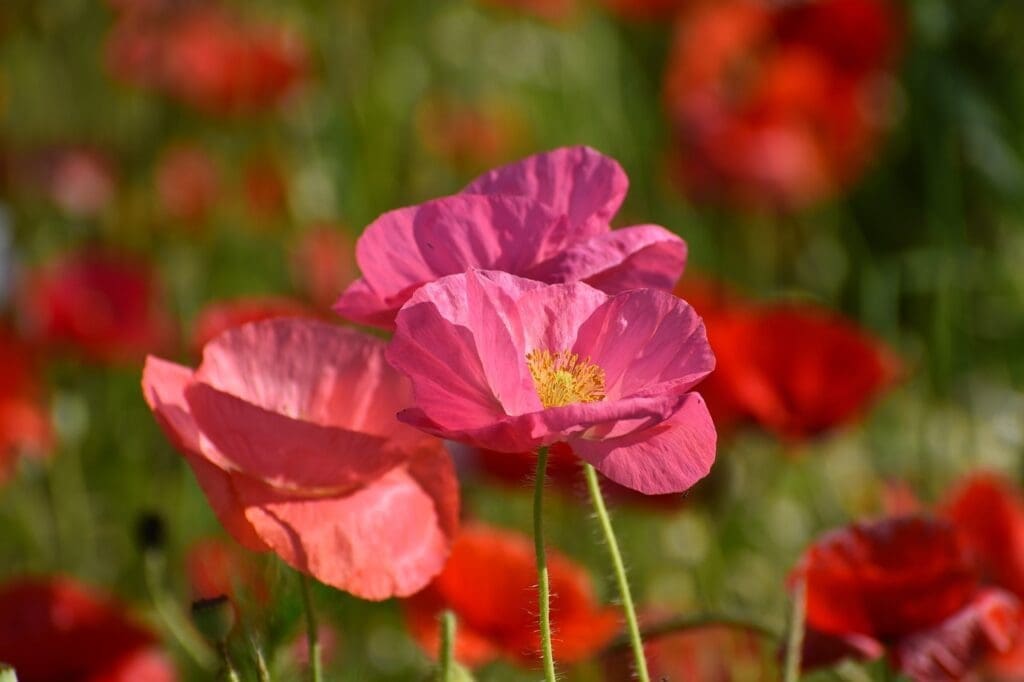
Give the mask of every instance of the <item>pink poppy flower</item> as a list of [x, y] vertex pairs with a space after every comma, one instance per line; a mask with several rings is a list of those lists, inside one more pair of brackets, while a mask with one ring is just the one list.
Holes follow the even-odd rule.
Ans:
[[701, 320], [688, 304], [664, 291], [641, 289], [610, 295], [583, 283], [549, 285], [501, 272], [471, 270], [427, 285], [418, 290], [397, 315], [395, 335], [387, 352], [388, 361], [411, 378], [416, 406], [399, 413], [399, 419], [441, 437], [493, 450], [515, 453], [565, 441], [578, 456], [615, 482], [646, 494], [682, 492], [708, 473], [715, 456], [716, 432], [702, 397], [690, 390], [715, 367]]
[[153, 357], [147, 359], [142, 382], [146, 399], [171, 442], [185, 455], [220, 522], [243, 545], [254, 550], [272, 550], [291, 566], [328, 584], [368, 600], [408, 595], [423, 587], [443, 566], [457, 521], [458, 493], [453, 468], [440, 443], [398, 423], [393, 414], [410, 400], [408, 384], [384, 362], [384, 341], [311, 319], [274, 319], [229, 329], [205, 346], [201, 366], [196, 371]]
[[660, 226], [644, 225], [611, 230], [609, 223], [625, 197], [629, 181], [617, 162], [586, 147], [571, 147], [540, 154], [494, 170], [474, 180], [462, 193], [385, 213], [368, 227], [356, 245], [356, 258], [363, 275], [346, 290], [334, 308], [338, 314], [357, 322], [392, 329], [396, 312], [420, 286], [448, 275], [461, 273], [472, 267], [502, 271], [548, 283], [584, 281], [610, 294], [642, 287], [670, 290], [683, 271], [686, 258], [686, 242]]

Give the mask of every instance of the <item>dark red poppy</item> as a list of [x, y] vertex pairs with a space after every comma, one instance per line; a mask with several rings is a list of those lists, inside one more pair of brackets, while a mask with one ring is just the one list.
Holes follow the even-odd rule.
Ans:
[[715, 371], [700, 386], [720, 430], [745, 420], [752, 420], [778, 436], [789, 439], [804, 439], [848, 423], [859, 417], [878, 396], [893, 384], [900, 372], [898, 359], [880, 342], [849, 321], [828, 310], [809, 304], [741, 302], [734, 294], [722, 290], [714, 294], [684, 282], [676, 291], [702, 315], [717, 362]]
[[206, 150], [196, 144], [179, 144], [165, 150], [158, 161], [155, 177], [157, 195], [163, 212], [174, 219], [190, 222], [202, 222], [216, 202], [220, 193], [220, 176], [217, 166]]
[[44, 455], [52, 443], [52, 433], [48, 415], [41, 398], [41, 388], [33, 351], [23, 342], [6, 329], [0, 327], [0, 366], [3, 370], [0, 374], [0, 483], [10, 475], [19, 454]]
[[200, 312], [194, 324], [191, 345], [194, 352], [199, 353], [208, 342], [226, 330], [251, 322], [281, 317], [309, 317], [316, 314], [299, 301], [281, 297], [249, 297], [215, 302], [208, 305]]
[[172, 320], [164, 309], [155, 276], [146, 263], [126, 255], [95, 251], [67, 253], [30, 273], [24, 285], [20, 301], [23, 314], [31, 334], [46, 344], [72, 347], [88, 358], [102, 362], [127, 362], [139, 360], [147, 353], [166, 349], [172, 336]]
[[111, 33], [106, 47], [108, 68], [114, 76], [133, 85], [159, 91], [201, 111], [214, 114], [246, 114], [274, 107], [286, 99], [305, 77], [307, 60], [305, 48], [296, 36], [266, 25], [246, 24], [221, 9], [197, 4], [185, 10], [156, 13], [125, 13]]
[[354, 240], [343, 228], [321, 223], [303, 233], [292, 254], [292, 264], [293, 278], [297, 286], [314, 305], [323, 310], [330, 309], [341, 294], [357, 277]]
[[[443, 571], [426, 589], [403, 602], [407, 622], [412, 635], [429, 654], [435, 655], [438, 649], [438, 614], [444, 609], [451, 609], [458, 618], [458, 632], [455, 645], [455, 657], [465, 665], [475, 667], [502, 657], [532, 667], [540, 662], [540, 645], [536, 622], [537, 597], [535, 560], [532, 540], [527, 536], [478, 524], [463, 526], [452, 547], [451, 555]], [[551, 617], [555, 660], [568, 663], [585, 659], [604, 646], [620, 628], [617, 610], [597, 604], [590, 578], [584, 569], [559, 553], [549, 550], [547, 557], [551, 589]]]
[[[942, 514], [952, 522], [968, 550], [971, 559], [986, 582], [1012, 592], [1019, 598], [1024, 598], [1024, 499], [1019, 490], [1006, 480], [995, 475], [982, 473], [970, 477], [955, 488], [942, 506]], [[1024, 677], [1024, 638], [1019, 636], [1012, 650], [992, 657], [989, 663], [990, 673], [1000, 679], [1012, 680]]]
[[980, 587], [977, 575], [953, 527], [947, 522], [924, 516], [908, 516], [855, 524], [825, 534], [806, 551], [791, 580], [806, 580], [806, 613], [809, 636], [805, 644], [805, 667], [829, 664], [841, 657], [875, 658], [887, 649], [896, 667], [918, 682], [960, 679], [993, 652], [1008, 650], [1016, 636], [1021, 604], [1008, 592]]
[[86, 682], [173, 682], [176, 678], [173, 668], [155, 649], [156, 638], [150, 631], [129, 617], [122, 606], [66, 578], [27, 578], [8, 582], [0, 587], [0, 660], [14, 667], [21, 682], [64, 682], [71, 680]]
[[888, 114], [883, 84], [896, 52], [900, 33], [895, 9], [884, 0], [826, 0], [810, 3], [776, 3], [765, 0], [732, 0], [699, 5], [681, 19], [666, 75], [665, 100], [678, 144], [674, 170], [687, 193], [695, 198], [733, 204], [743, 208], [795, 209], [828, 197], [858, 178], [871, 157]]

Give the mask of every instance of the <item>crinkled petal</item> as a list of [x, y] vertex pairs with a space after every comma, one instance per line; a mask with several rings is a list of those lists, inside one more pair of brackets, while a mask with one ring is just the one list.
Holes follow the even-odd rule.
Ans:
[[609, 298], [605, 304], [594, 310], [580, 328], [573, 350], [597, 363], [605, 372], [606, 392], [609, 397], [644, 395], [662, 392], [685, 393], [714, 369], [715, 359], [707, 340], [703, 322], [690, 305], [668, 293], [646, 289], [627, 292]]
[[579, 234], [598, 234], [607, 230], [609, 223], [618, 210], [628, 191], [628, 177], [616, 161], [588, 147], [576, 146], [561, 148], [538, 154], [493, 170], [477, 178], [464, 189], [463, 193], [512, 195], [529, 197], [555, 209], [560, 214], [567, 215], [575, 232]]
[[963, 679], [988, 654], [1009, 651], [1019, 633], [1020, 603], [1010, 593], [995, 589], [982, 590], [966, 607], [936, 626], [903, 639], [896, 647], [895, 657], [900, 670], [917, 682], [955, 682]]
[[[434, 499], [403, 466], [346, 495], [308, 498], [288, 495], [241, 475], [234, 476], [233, 481], [246, 508], [246, 514], [261, 537], [286, 563], [324, 583], [365, 599], [379, 600], [412, 594], [423, 588], [442, 568], [448, 553], [450, 539], [446, 533]], [[433, 465], [446, 468], [454, 478], [450, 459], [442, 455]]]
[[259, 538], [246, 518], [227, 473], [206, 458], [201, 452], [199, 432], [184, 395], [187, 386], [191, 385], [193, 374], [188, 368], [150, 356], [146, 361], [142, 382], [144, 396], [158, 423], [170, 441], [185, 457], [214, 512], [225, 529], [242, 545], [255, 551], [263, 551], [268, 548]]
[[546, 282], [564, 282], [583, 281], [610, 294], [641, 288], [652, 288], [671, 291], [682, 274], [686, 261], [687, 249], [684, 241], [664, 228], [656, 225], [642, 225], [613, 230], [570, 245], [553, 257], [526, 271], [523, 275]]
[[555, 353], [574, 349], [580, 328], [593, 312], [608, 300], [608, 295], [581, 282], [546, 286], [523, 294], [519, 299], [520, 314], [524, 324], [525, 346], [527, 351], [541, 349]]
[[707, 475], [715, 459], [717, 437], [713, 423], [702, 398], [697, 393], [690, 393], [677, 412], [661, 424], [617, 438], [592, 440], [585, 436], [570, 439], [569, 443], [578, 456], [590, 463], [600, 472], [616, 483], [648, 495], [683, 492]]
[[372, 480], [398, 464], [405, 458], [405, 454], [385, 438], [340, 428], [323, 426], [269, 411], [199, 382], [186, 388], [185, 395], [190, 411], [201, 432], [200, 445], [208, 459], [217, 458], [224, 468], [241, 472], [278, 488], [312, 493], [345, 490]]
[[409, 403], [411, 394], [408, 383], [389, 366], [384, 357], [385, 345], [383, 340], [355, 330], [311, 319], [275, 319], [248, 324], [225, 332], [205, 346], [201, 365], [195, 379], [268, 411], [327, 426], [332, 426], [393, 438], [415, 438], [395, 423], [394, 413]]

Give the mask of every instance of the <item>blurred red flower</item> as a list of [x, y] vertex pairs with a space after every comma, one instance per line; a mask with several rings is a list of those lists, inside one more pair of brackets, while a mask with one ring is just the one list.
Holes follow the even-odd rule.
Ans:
[[282, 317], [312, 317], [316, 314], [301, 302], [282, 297], [247, 297], [229, 300], [216, 301], [204, 307], [195, 320], [191, 342], [191, 347], [196, 354], [200, 353], [205, 345], [226, 330], [251, 322]]
[[896, 11], [886, 0], [823, 0], [811, 3], [775, 3], [768, 0], [731, 0], [700, 4], [682, 18], [666, 74], [665, 101], [678, 144], [674, 169], [685, 191], [695, 199], [728, 202], [744, 208], [794, 209], [826, 198], [858, 178], [870, 159], [887, 116], [888, 105], [881, 86], [897, 52], [901, 32]]
[[827, 665], [847, 656], [870, 659], [888, 651], [897, 669], [918, 682], [961, 679], [993, 652], [1008, 650], [1017, 635], [1021, 604], [1007, 591], [979, 587], [978, 577], [952, 525], [926, 516], [907, 516], [854, 524], [825, 534], [805, 552], [790, 581], [806, 580], [806, 610], [808, 634], [805, 643], [805, 668]]
[[851, 322], [826, 309], [807, 303], [759, 303], [741, 301], [734, 293], [707, 284], [683, 282], [675, 292], [690, 302], [702, 317], [717, 361], [716, 370], [702, 383], [702, 392], [720, 429], [751, 419], [781, 438], [797, 440], [813, 436], [855, 420], [899, 376], [899, 361], [888, 348]]
[[34, 351], [7, 329], [0, 327], [0, 367], [4, 368], [0, 376], [0, 483], [6, 479], [15, 465], [19, 454], [44, 455], [52, 443], [52, 433], [48, 414], [41, 398], [41, 388], [36, 366]]
[[421, 101], [416, 112], [417, 131], [425, 149], [462, 173], [478, 173], [508, 160], [524, 135], [522, 121], [515, 117], [508, 103], [486, 102], [465, 102], [443, 94], [434, 94]]
[[287, 205], [287, 190], [286, 179], [278, 162], [271, 157], [261, 156], [248, 159], [243, 168], [243, 190], [247, 209], [253, 217], [263, 219], [272, 218], [280, 214]]
[[220, 195], [220, 175], [216, 164], [202, 146], [194, 143], [174, 145], [165, 150], [158, 161], [155, 178], [157, 195], [163, 212], [174, 219], [194, 223], [202, 223]]
[[[721, 625], [706, 626], [646, 639], [644, 647], [651, 678], [659, 680], [686, 680], [696, 682], [769, 682], [775, 679], [772, 666], [768, 664], [762, 644], [756, 634], [734, 627]], [[608, 658], [605, 670], [605, 679], [609, 682], [631, 679], [633, 660], [624, 652]]]
[[185, 568], [192, 591], [194, 600], [206, 600], [226, 596], [234, 600], [239, 591], [246, 597], [265, 603], [270, 599], [269, 587], [252, 555], [245, 553], [239, 545], [221, 538], [212, 537], [199, 540], [191, 544], [186, 553]]
[[330, 309], [346, 287], [357, 278], [354, 239], [342, 228], [320, 223], [303, 233], [293, 252], [292, 259], [293, 278], [298, 288], [320, 309]]
[[177, 676], [168, 661], [155, 649], [156, 637], [148, 630], [131, 619], [122, 606], [67, 578], [27, 578], [14, 580], [0, 586], [0, 660], [14, 667], [21, 682], [173, 682]]
[[173, 322], [164, 309], [155, 274], [146, 262], [123, 254], [95, 251], [69, 252], [28, 274], [20, 299], [23, 314], [31, 334], [47, 344], [73, 347], [87, 358], [101, 362], [129, 362], [139, 360], [147, 353], [165, 350], [172, 340]]
[[[451, 555], [443, 571], [427, 588], [403, 602], [407, 624], [413, 636], [430, 656], [437, 655], [439, 636], [438, 614], [444, 609], [452, 609], [458, 620], [454, 657], [466, 666], [477, 667], [501, 657], [531, 667], [539, 664], [540, 642], [536, 624], [537, 595], [534, 550], [531, 538], [518, 533], [477, 524], [463, 526], [453, 545]], [[590, 578], [583, 568], [557, 552], [549, 550], [547, 558], [551, 589], [551, 617], [555, 660], [566, 663], [583, 660], [607, 644], [619, 629], [618, 610], [597, 605]]]
[[[970, 558], [986, 582], [1010, 591], [1020, 599], [1024, 599], [1024, 500], [1019, 489], [1003, 479], [991, 474], [977, 474], [964, 481], [953, 490], [941, 508], [942, 514], [953, 523], [968, 551]], [[991, 657], [988, 663], [988, 673], [999, 680], [1015, 680], [1024, 678], [1024, 636], [1019, 636], [1011, 650]], [[1024, 613], [1020, 624], [1024, 633]]]
[[199, 6], [176, 12], [150, 13], [125, 13], [109, 35], [107, 45], [107, 67], [115, 77], [136, 86], [157, 90], [201, 111], [221, 115], [246, 114], [270, 108], [282, 102], [304, 78], [307, 68], [306, 49], [296, 36], [266, 25], [246, 24], [219, 8], [208, 6]]
[[52, 146], [10, 153], [6, 159], [6, 173], [15, 189], [42, 196], [68, 215], [83, 218], [94, 217], [103, 211], [114, 199], [117, 188], [117, 173], [114, 161], [102, 151], [85, 145], [70, 144]]

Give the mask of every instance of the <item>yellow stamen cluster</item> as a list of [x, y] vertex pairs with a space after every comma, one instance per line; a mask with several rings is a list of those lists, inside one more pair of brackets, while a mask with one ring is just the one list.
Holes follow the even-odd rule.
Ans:
[[526, 358], [536, 391], [544, 408], [563, 406], [576, 403], [588, 403], [600, 401], [605, 398], [605, 375], [604, 370], [588, 358], [581, 360], [577, 354], [567, 350], [554, 353], [547, 350], [534, 350], [527, 354]]

